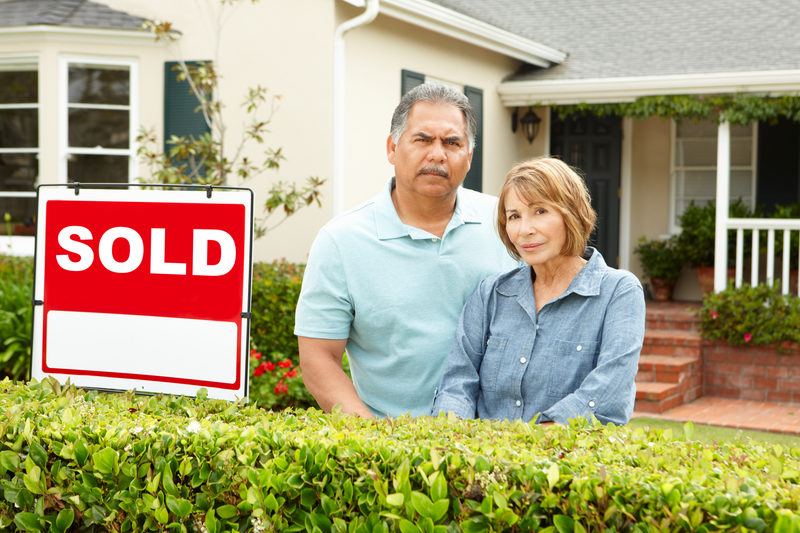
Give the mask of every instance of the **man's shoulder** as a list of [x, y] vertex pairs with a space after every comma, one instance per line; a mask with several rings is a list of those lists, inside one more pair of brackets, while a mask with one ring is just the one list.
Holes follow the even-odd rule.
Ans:
[[469, 205], [481, 209], [488, 209], [493, 211], [496, 207], [499, 199], [495, 196], [481, 192], [476, 191], [462, 187], [460, 190], [461, 198]]
[[333, 238], [344, 238], [348, 236], [357, 234], [364, 229], [374, 227], [374, 210], [378, 199], [377, 196], [362, 203], [357, 206], [335, 216], [322, 227], [320, 231], [320, 235], [324, 234]]

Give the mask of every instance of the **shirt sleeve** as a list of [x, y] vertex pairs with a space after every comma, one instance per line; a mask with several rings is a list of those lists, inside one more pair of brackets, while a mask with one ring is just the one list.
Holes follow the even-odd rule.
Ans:
[[543, 413], [548, 419], [562, 423], [579, 416], [588, 417], [592, 415], [604, 423], [626, 424], [631, 417], [635, 400], [635, 378], [644, 337], [646, 311], [642, 286], [638, 280], [629, 274], [618, 284], [606, 310], [602, 330], [602, 334], [596, 366], [586, 377], [576, 391], [564, 397]]
[[445, 412], [452, 412], [462, 418], [475, 418], [480, 384], [479, 371], [486, 346], [485, 342], [488, 325], [486, 318], [486, 300], [483, 296], [484, 280], [468, 299], [462, 312], [454, 344], [448, 356], [445, 371], [435, 397], [432, 411], [433, 415]]
[[348, 286], [341, 253], [332, 236], [323, 228], [313, 243], [304, 275], [300, 295], [296, 309], [294, 334], [298, 336], [323, 339], [348, 339], [354, 314], [354, 310]]

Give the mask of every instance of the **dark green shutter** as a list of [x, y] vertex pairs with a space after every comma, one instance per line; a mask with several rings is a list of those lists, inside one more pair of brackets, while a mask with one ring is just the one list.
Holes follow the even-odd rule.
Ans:
[[165, 62], [164, 71], [164, 151], [168, 151], [170, 147], [167, 142], [171, 135], [184, 136], [199, 136], [209, 131], [208, 125], [205, 121], [202, 112], [198, 111], [199, 101], [191, 90], [188, 81], [177, 81], [177, 62]]
[[407, 70], [401, 70], [401, 97], [413, 88], [418, 86], [424, 84], [426, 75]]
[[465, 179], [463, 187], [482, 192], [482, 174], [483, 152], [482, 140], [483, 118], [483, 90], [472, 87], [464, 86], [464, 93], [467, 97], [472, 107], [475, 114], [477, 123], [475, 145], [470, 170]]

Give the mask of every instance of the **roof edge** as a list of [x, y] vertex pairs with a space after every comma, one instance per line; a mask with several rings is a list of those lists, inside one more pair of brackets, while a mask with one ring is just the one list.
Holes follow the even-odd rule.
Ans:
[[120, 37], [131, 38], [141, 40], [155, 40], [155, 36], [150, 32], [144, 29], [138, 30], [100, 28], [79, 26], [64, 26], [58, 25], [36, 24], [38, 25], [18, 26], [0, 27], [0, 36], [5, 35], [46, 34], [79, 35], [87, 35], [111, 37]]
[[[446, 36], [465, 42], [538, 66], [546, 68], [563, 61], [568, 57], [566, 53], [535, 41], [531, 40], [426, 0], [380, 0], [380, 13]], [[364, 0], [343, 0], [360, 8], [364, 6]]]
[[630, 77], [600, 78], [569, 80], [542, 80], [508, 81], [500, 83], [497, 90], [503, 104], [508, 107], [535, 105], [567, 105], [581, 103], [602, 103], [629, 102], [645, 96], [684, 94], [761, 93], [800, 93], [800, 70], [774, 70], [769, 71], [731, 72]]

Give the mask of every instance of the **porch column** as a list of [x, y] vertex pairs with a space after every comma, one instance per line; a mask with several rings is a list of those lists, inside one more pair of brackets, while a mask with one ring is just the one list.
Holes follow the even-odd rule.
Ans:
[[725, 289], [727, 273], [727, 224], [729, 216], [730, 160], [730, 123], [724, 120], [719, 123], [718, 129], [717, 150], [716, 200], [715, 241], [714, 272], [714, 291], [719, 292]]

